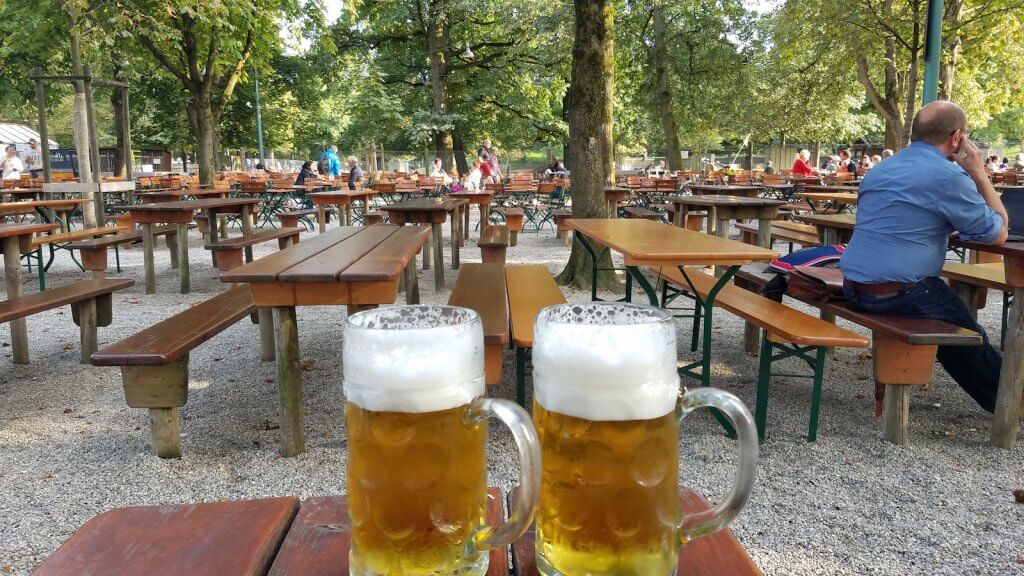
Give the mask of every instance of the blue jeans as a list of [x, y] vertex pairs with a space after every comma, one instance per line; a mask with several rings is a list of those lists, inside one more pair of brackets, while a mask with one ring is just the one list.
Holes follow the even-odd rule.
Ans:
[[1002, 359], [1000, 352], [992, 346], [985, 331], [972, 316], [969, 310], [950, 287], [938, 278], [931, 276], [894, 295], [882, 297], [860, 292], [848, 284], [844, 288], [847, 301], [853, 308], [867, 313], [914, 318], [927, 318], [941, 320], [979, 333], [983, 339], [982, 346], [938, 346], [937, 359], [949, 375], [986, 411], [993, 412], [997, 395]]

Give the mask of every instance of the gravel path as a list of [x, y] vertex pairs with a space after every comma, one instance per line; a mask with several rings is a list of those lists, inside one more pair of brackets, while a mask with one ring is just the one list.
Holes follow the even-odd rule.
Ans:
[[[78, 365], [78, 332], [65, 308], [29, 318], [31, 366], [12, 365], [8, 329], [0, 330], [0, 574], [26, 574], [88, 519], [112, 507], [293, 495], [303, 498], [345, 492], [346, 442], [341, 385], [341, 326], [345, 311], [342, 307], [299, 309], [301, 351], [304, 365], [307, 453], [289, 460], [278, 457], [277, 402], [274, 365], [259, 361], [257, 329], [243, 320], [192, 353], [190, 397], [182, 411], [183, 459], [163, 461], [149, 454], [147, 412], [126, 407], [118, 370]], [[873, 409], [871, 362], [867, 353], [838, 350], [827, 364], [818, 442], [805, 442], [810, 395], [807, 380], [779, 379], [773, 383], [768, 442], [763, 444], [755, 495], [732, 529], [766, 574], [789, 575], [850, 574], [1024, 574], [1024, 505], [1014, 503], [1013, 490], [1024, 489], [1024, 446], [1007, 452], [987, 446], [991, 420], [938, 368], [930, 388], [912, 394], [910, 445], [901, 448], [882, 441]], [[158, 295], [144, 296], [141, 247], [122, 250], [123, 277], [136, 279], [138, 286], [114, 296], [114, 325], [99, 330], [101, 347], [216, 294], [222, 288], [195, 232], [191, 241], [193, 294], [177, 295], [177, 277], [163, 248], [157, 253]], [[734, 468], [735, 448], [708, 414], [697, 413], [683, 424], [681, 480], [715, 500], [727, 491]], [[758, 361], [742, 352], [742, 323], [723, 311], [716, 315], [713, 382], [753, 405]], [[519, 245], [509, 249], [509, 263], [540, 263], [557, 273], [569, 254], [550, 231], [521, 233]], [[491, 483], [508, 488], [515, 480], [516, 464], [510, 436], [494, 424], [489, 445]], [[46, 279], [53, 287], [87, 277], [61, 252]], [[514, 398], [514, 355], [506, 352], [503, 383], [490, 391], [497, 397]], [[445, 303], [450, 291], [435, 292], [432, 273], [419, 274], [424, 302]], [[1001, 298], [992, 293], [982, 321], [997, 336]], [[681, 356], [688, 357], [688, 328], [680, 323]], [[472, 240], [463, 252], [464, 262], [480, 259]], [[25, 275], [25, 290], [35, 291], [35, 275]], [[590, 294], [570, 292], [570, 301], [586, 301]], [[271, 250], [258, 246], [257, 256]]]

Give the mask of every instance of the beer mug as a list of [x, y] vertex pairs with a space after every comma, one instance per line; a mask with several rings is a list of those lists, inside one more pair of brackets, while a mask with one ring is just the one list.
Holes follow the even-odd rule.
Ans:
[[[676, 574], [679, 549], [686, 541], [710, 534], [729, 524], [747, 501], [755, 478], [758, 445], [750, 413], [738, 398], [718, 389], [702, 388], [682, 393], [676, 366], [676, 330], [672, 316], [665, 310], [628, 304], [594, 303], [560, 305], [543, 309], [536, 320], [533, 356], [535, 397], [534, 422], [540, 441], [542, 460], [540, 499], [537, 515], [536, 552], [538, 570], [546, 576], [664, 576]], [[680, 420], [699, 406], [720, 409], [737, 429], [741, 457], [732, 493], [711, 512], [684, 517], [681, 511], [678, 478]]]
[[[483, 328], [477, 312], [463, 308], [436, 306], [397, 306], [361, 312], [348, 317], [344, 325], [343, 362], [349, 458], [347, 472], [349, 510], [352, 534], [349, 572], [354, 576], [417, 576], [482, 575], [487, 571], [488, 549], [507, 546], [529, 527], [535, 510], [540, 466], [537, 438], [528, 414], [511, 401], [484, 398]], [[520, 498], [508, 521], [497, 527], [487, 526], [486, 462], [487, 417], [496, 417], [511, 429], [520, 457]]]

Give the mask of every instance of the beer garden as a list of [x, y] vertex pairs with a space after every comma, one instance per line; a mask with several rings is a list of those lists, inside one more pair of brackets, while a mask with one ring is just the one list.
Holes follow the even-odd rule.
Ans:
[[[336, 3], [309, 3], [317, 17], [283, 1], [256, 8], [231, 0], [216, 9], [152, 0], [141, 4], [56, 2], [36, 15], [62, 45], [8, 27], [30, 14], [0, 5], [0, 47], [17, 56], [0, 76], [42, 149], [22, 173], [0, 180], [0, 225], [6, 287], [0, 305], [0, 493], [0, 574], [549, 575], [1024, 574], [1024, 313], [1024, 241], [992, 245], [951, 237], [941, 274], [1003, 354], [994, 413], [983, 412], [936, 363], [941, 349], [982, 346], [983, 334], [945, 322], [866, 313], [829, 290], [831, 268], [785, 267], [790, 258], [848, 243], [858, 228], [858, 191], [871, 169], [790, 171], [793, 143], [813, 145], [816, 169], [831, 149], [905, 148], [914, 110], [940, 96], [957, 101], [952, 76], [962, 42], [997, 42], [960, 32], [978, 19], [1024, 41], [1024, 9], [980, 0], [887, 7], [921, 30], [882, 26], [868, 15], [837, 17], [829, 0], [705, 8], [574, 0], [575, 13], [504, 0], [461, 29], [445, 2], [354, 4], [324, 22]], [[1020, 97], [964, 64], [972, 120], [994, 140], [1019, 134]], [[133, 142], [161, 140], [186, 148], [191, 165], [133, 161]], [[846, 24], [859, 34], [876, 25], [892, 50], [882, 65], [858, 43], [836, 45]], [[1024, 161], [988, 170], [998, 194], [1024, 194]], [[540, 99], [526, 86], [536, 57], [563, 83]], [[694, 58], [723, 69], [699, 95], [679, 80], [693, 73]], [[74, 139], [75, 165], [58, 165], [50, 137], [67, 131]], [[912, 80], [878, 89], [874, 82], [901, 76], [907, 34], [913, 35]], [[426, 63], [417, 75], [388, 66], [412, 44]], [[298, 162], [277, 161], [266, 150], [291, 138]], [[826, 88], [794, 74], [803, 65], [809, 73], [836, 77]], [[326, 62], [337, 69], [329, 82], [305, 79]], [[1024, 57], [1016, 46], [999, 66], [1017, 70]], [[100, 153], [99, 139], [117, 141], [111, 158]], [[413, 142], [430, 153], [388, 152]], [[424, 25], [404, 34], [413, 10]], [[480, 164], [494, 162], [501, 173], [481, 175]], [[849, 61], [821, 61], [849, 49]], [[726, 54], [696, 54], [698, 43]], [[262, 106], [259, 75], [269, 75]], [[794, 111], [781, 101], [804, 98]]]

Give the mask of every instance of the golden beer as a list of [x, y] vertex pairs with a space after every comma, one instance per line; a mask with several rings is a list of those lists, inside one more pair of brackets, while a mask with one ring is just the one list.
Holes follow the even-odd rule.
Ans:
[[541, 446], [542, 476], [537, 521], [538, 552], [555, 574], [667, 575], [673, 572], [677, 562], [677, 528], [682, 520], [677, 486], [679, 425], [675, 411], [651, 420], [593, 421], [549, 411], [534, 403], [534, 420]]
[[348, 486], [354, 556], [362, 565], [352, 567], [353, 573], [407, 575], [457, 574], [465, 562], [465, 548], [473, 533], [485, 524], [486, 486], [485, 442], [487, 434], [486, 421], [475, 424], [466, 420], [467, 406], [427, 413], [375, 412], [349, 402], [346, 409], [349, 443]]

